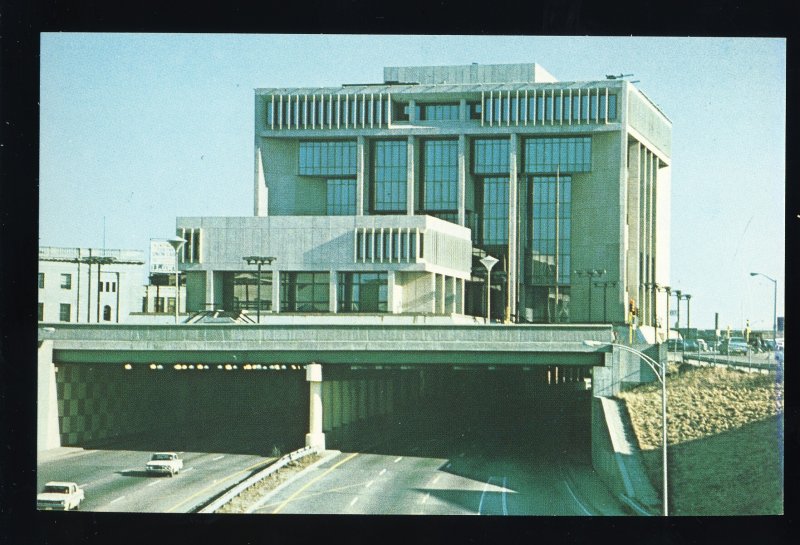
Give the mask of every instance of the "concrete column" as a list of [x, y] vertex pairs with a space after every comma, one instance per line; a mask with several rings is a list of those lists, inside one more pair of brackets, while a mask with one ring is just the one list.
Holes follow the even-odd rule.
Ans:
[[280, 271], [275, 270], [272, 274], [272, 313], [280, 313]]
[[517, 311], [517, 237], [518, 214], [517, 199], [518, 175], [518, 155], [519, 139], [517, 134], [511, 134], [509, 148], [509, 212], [508, 241], [509, 258], [508, 265], [507, 286], [508, 302], [507, 306], [509, 318], [514, 317]]
[[458, 181], [457, 192], [458, 214], [458, 224], [464, 226], [466, 222], [466, 147], [466, 135], [460, 134], [458, 141]]
[[438, 304], [437, 306], [438, 298], [438, 286], [437, 277], [436, 273], [429, 273], [430, 281], [430, 285], [431, 299], [430, 303], [428, 307], [428, 312], [435, 314], [437, 312]]
[[364, 207], [365, 165], [365, 138], [362, 136], [357, 136], [357, 149], [356, 196], [356, 215], [360, 216], [364, 216]]
[[329, 270], [329, 312], [336, 313], [338, 309], [338, 281], [337, 272], [334, 270]]
[[415, 203], [416, 172], [415, 171], [415, 136], [409, 136], [407, 142], [407, 209], [406, 211], [407, 215], [414, 215]]
[[[214, 271], [210, 269], [206, 271], [205, 288], [205, 293], [204, 310], [214, 310], [215, 305], [214, 302]], [[148, 293], [148, 299], [149, 297], [149, 291]]]
[[53, 361], [53, 340], [45, 340], [40, 342], [37, 352], [37, 366], [38, 370], [37, 383], [37, 451], [44, 451], [61, 446], [59, 429], [56, 378], [56, 373]]
[[[641, 206], [640, 183], [641, 155], [641, 146], [637, 141], [628, 147], [627, 189], [626, 193], [627, 201], [627, 237], [623, 242], [626, 253], [626, 272], [621, 278], [628, 293], [639, 293], [637, 288], [642, 280], [639, 275], [640, 251], [640, 216]], [[622, 319], [627, 313], [627, 300], [623, 299], [623, 316], [619, 316], [616, 304], [611, 315], [612, 320]], [[623, 297], [626, 292], [622, 291]]]
[[322, 370], [321, 365], [313, 363], [307, 366], [306, 373], [306, 379], [309, 383], [310, 391], [309, 420], [309, 433], [306, 434], [305, 445], [320, 450], [325, 450], [325, 436], [323, 432], [323, 412], [322, 389]]
[[395, 292], [396, 277], [394, 269], [387, 271], [387, 308], [390, 313], [398, 313], [399, 309], [395, 306], [399, 306], [398, 303]]

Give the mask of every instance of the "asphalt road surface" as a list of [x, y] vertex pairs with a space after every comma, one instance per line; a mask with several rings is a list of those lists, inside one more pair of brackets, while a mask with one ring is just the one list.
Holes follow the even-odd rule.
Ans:
[[429, 415], [402, 423], [386, 442], [371, 449], [342, 453], [307, 471], [287, 485], [266, 496], [252, 509], [253, 513], [454, 515], [625, 515], [625, 510], [602, 484], [590, 465], [585, 433], [575, 433], [576, 427], [559, 415], [541, 414], [530, 420], [498, 415], [454, 415], [445, 421]]
[[274, 459], [255, 455], [185, 452], [180, 454], [184, 464], [183, 470], [173, 477], [147, 475], [144, 467], [152, 452], [121, 450], [88, 450], [64, 455], [38, 464], [37, 473], [37, 487], [39, 491], [47, 481], [74, 481], [85, 490], [85, 499], [79, 509], [83, 511], [125, 512], [189, 512], [192, 508], [264, 467]]

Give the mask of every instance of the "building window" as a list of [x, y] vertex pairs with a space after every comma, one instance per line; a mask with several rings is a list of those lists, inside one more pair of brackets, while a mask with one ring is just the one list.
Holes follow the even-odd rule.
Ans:
[[39, 321], [43, 321], [44, 317], [44, 303], [39, 302], [37, 306], [37, 320]]
[[558, 284], [569, 284], [571, 265], [571, 176], [558, 176], [558, 210], [556, 210], [556, 176], [534, 176], [531, 180], [532, 189], [529, 194], [529, 209], [532, 215], [530, 226], [529, 238], [532, 242], [531, 246], [533, 259], [532, 280], [533, 285], [553, 285], [555, 280], [556, 246], [556, 219], [558, 219]]
[[348, 272], [339, 272], [338, 277], [338, 312], [346, 313], [387, 312], [388, 304], [388, 278], [386, 272], [372, 273]]
[[42, 289], [43, 288], [45, 287], [45, 273], [38, 273], [38, 288]]
[[233, 271], [223, 273], [223, 308], [235, 311], [243, 310], [256, 311], [271, 311], [273, 307], [272, 294], [272, 271], [262, 271], [260, 275], [260, 289], [258, 283], [259, 274], [255, 271]]
[[481, 102], [468, 102], [469, 119], [476, 120], [480, 120], [481, 118], [483, 108]]
[[281, 312], [329, 312], [330, 273], [326, 272], [286, 272], [280, 274], [281, 286]]
[[164, 313], [165, 311], [165, 298], [163, 297], [158, 297], [156, 298], [155, 299], [155, 308], [154, 312], [159, 313]]
[[62, 273], [61, 276], [61, 288], [66, 289], [71, 289], [72, 286], [71, 281], [71, 274], [67, 273]]
[[473, 168], [474, 174], [509, 174], [509, 140], [487, 139], [474, 140]]
[[105, 305], [103, 309], [103, 320], [106, 321], [111, 321], [111, 306], [107, 305]]
[[313, 141], [313, 142], [299, 142], [299, 174], [314, 176], [356, 176], [356, 164], [357, 146], [355, 141]]
[[508, 216], [509, 196], [509, 179], [505, 177], [485, 177], [483, 181], [483, 206], [482, 239], [483, 245], [500, 245], [508, 243], [508, 228], [509, 220]]
[[175, 312], [176, 304], [176, 298], [174, 297], [168, 297], [167, 300], [167, 313], [172, 314]]
[[460, 105], [456, 103], [454, 104], [427, 104], [421, 105], [420, 119], [425, 120], [437, 121], [446, 120], [458, 121]]
[[356, 215], [356, 181], [352, 179], [329, 179], [326, 181], [327, 189], [327, 215]]
[[71, 304], [60, 303], [59, 316], [60, 321], [65, 322], [70, 322], [71, 318]]
[[557, 138], [530, 138], [525, 141], [525, 172], [532, 174], [550, 174], [558, 172], [587, 172], [591, 171], [591, 137], [559, 137]]
[[116, 292], [117, 284], [116, 282], [112, 282], [111, 285], [111, 290], [112, 292]]
[[373, 210], [377, 212], [400, 211], [405, 211], [407, 204], [407, 141], [377, 141], [374, 145], [374, 199]]
[[454, 140], [430, 140], [424, 142], [424, 158], [423, 162], [424, 180], [424, 205], [426, 210], [434, 211], [457, 210], [458, 206], [457, 192], [458, 182], [458, 142]]

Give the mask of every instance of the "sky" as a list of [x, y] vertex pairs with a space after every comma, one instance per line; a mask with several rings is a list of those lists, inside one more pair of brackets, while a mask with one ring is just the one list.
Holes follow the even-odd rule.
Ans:
[[[40, 246], [97, 247], [149, 250], [149, 239], [172, 237], [178, 216], [248, 216], [253, 214], [254, 130], [254, 88], [336, 86], [346, 83], [382, 82], [384, 66], [527, 63], [536, 62], [560, 81], [604, 79], [606, 74], [626, 74], [672, 121], [670, 286], [691, 295], [691, 327], [712, 328], [718, 312], [721, 328], [741, 329], [748, 319], [753, 329], [772, 329], [773, 282], [749, 272], [759, 272], [777, 280], [778, 316], [784, 316], [785, 216], [786, 41], [782, 39], [741, 38], [308, 35], [42, 33], [41, 38], [39, 238]], [[684, 301], [680, 326], [686, 326]]]

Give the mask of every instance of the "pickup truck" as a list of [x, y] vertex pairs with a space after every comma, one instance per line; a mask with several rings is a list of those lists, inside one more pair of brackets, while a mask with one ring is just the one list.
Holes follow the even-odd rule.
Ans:
[[42, 492], [37, 495], [37, 509], [44, 510], [59, 510], [68, 511], [72, 509], [78, 509], [85, 497], [84, 490], [75, 483], [71, 482], [47, 482]]
[[171, 477], [178, 473], [183, 467], [183, 461], [179, 458], [177, 453], [171, 452], [158, 452], [152, 454], [150, 461], [148, 461], [145, 468], [148, 474], [152, 473], [159, 474], [167, 474]]

